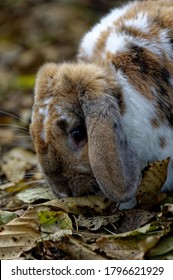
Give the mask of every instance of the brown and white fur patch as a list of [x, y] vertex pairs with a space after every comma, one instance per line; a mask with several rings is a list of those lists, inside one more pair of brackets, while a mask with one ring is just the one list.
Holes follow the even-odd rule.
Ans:
[[171, 158], [169, 163], [167, 179], [163, 187], [163, 191], [173, 191], [173, 41], [173, 0], [159, 0], [157, 1], [134, 1], [122, 7], [114, 9], [89, 31], [83, 38], [80, 45], [77, 62], [61, 64], [49, 63], [43, 66], [38, 73], [35, 88], [35, 97], [32, 117], [31, 132], [35, 145], [39, 161], [48, 183], [57, 195], [63, 196], [68, 195], [79, 195], [96, 192], [100, 189], [106, 196], [118, 202], [124, 202], [133, 201], [140, 178], [140, 171], [147, 165], [148, 161], [162, 160], [167, 157]]

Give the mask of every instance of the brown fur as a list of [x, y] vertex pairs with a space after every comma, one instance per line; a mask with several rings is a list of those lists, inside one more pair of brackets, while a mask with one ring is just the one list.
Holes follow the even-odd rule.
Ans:
[[160, 125], [159, 121], [156, 119], [152, 119], [151, 122], [152, 128], [158, 128]]
[[159, 140], [161, 148], [164, 148], [166, 145], [166, 140], [163, 136], [159, 138]]
[[[69, 194], [81, 195], [85, 192], [92, 192], [95, 187], [96, 183], [90, 167], [87, 150], [89, 149], [87, 143], [79, 153], [77, 157], [73, 156], [74, 151], [68, 144], [67, 134], [75, 125], [78, 121], [78, 115], [82, 119], [84, 118], [83, 113], [79, 106], [78, 94], [85, 92], [92, 93], [90, 98], [97, 99], [98, 95], [112, 92], [117, 93], [117, 98], [120, 98], [120, 93], [119, 88], [116, 84], [114, 79], [107, 73], [107, 70], [103, 70], [95, 65], [79, 64], [78, 66], [73, 64], [65, 64], [60, 67], [53, 63], [44, 65], [39, 72], [37, 78], [35, 91], [36, 91], [35, 99], [37, 102], [34, 108], [33, 120], [30, 129], [35, 145], [40, 164], [49, 181], [51, 176], [53, 182], [55, 174], [59, 172], [59, 177], [58, 182], [63, 181], [64, 175], [68, 173], [68, 179], [72, 187], [66, 188], [67, 183], [63, 183], [63, 191]], [[44, 108], [45, 98], [53, 98], [48, 105], [48, 111], [49, 117], [44, 125], [45, 141], [40, 137], [43, 130], [44, 117], [39, 112], [39, 108]], [[71, 122], [68, 122], [67, 133], [64, 133], [58, 121], [61, 116], [56, 109], [55, 104], [62, 108], [62, 115], [67, 115]], [[76, 173], [83, 165], [84, 162], [86, 167], [86, 172], [79, 172], [78, 177], [76, 177]], [[90, 175], [89, 179], [85, 184], [85, 189], [79, 187], [83, 183], [84, 177], [86, 178]], [[57, 186], [53, 188], [56, 193], [59, 184], [57, 182]], [[104, 80], [107, 75], [108, 81]], [[122, 106], [122, 99], [120, 102]]]
[[[130, 82], [135, 88], [138, 91], [148, 99], [151, 100], [155, 99], [155, 94], [153, 91], [161, 93], [159, 98], [164, 98], [168, 106], [164, 107], [158, 102], [157, 108], [158, 114], [161, 121], [166, 117], [170, 124], [173, 125], [173, 120], [172, 122], [173, 115], [168, 115], [168, 108], [173, 108], [173, 88], [165, 78], [169, 76], [173, 76], [173, 65], [163, 52], [162, 55], [163, 56], [162, 60], [155, 54], [143, 48], [140, 48], [133, 45], [129, 45], [130, 51], [123, 51], [117, 54], [116, 55], [107, 51], [105, 55], [107, 63], [111, 63], [115, 66], [116, 70], [121, 69], [123, 73], [127, 76]], [[110, 33], [110, 31], [116, 28], [116, 32], [125, 32], [132, 36], [150, 40], [155, 37], [159, 39], [160, 28], [168, 28], [170, 36], [170, 41], [172, 37], [172, 46], [173, 44], [173, 1], [166, 0], [166, 1], [161, 0], [157, 1], [142, 1], [136, 2], [135, 6], [131, 7], [122, 18], [119, 19], [114, 22], [114, 27], [110, 28], [110, 27], [102, 31], [100, 36], [97, 41], [93, 53], [94, 54], [89, 60], [97, 62], [101, 57], [105, 47], [106, 41]], [[127, 27], [124, 25], [124, 21], [130, 19], [135, 18], [136, 13], [140, 12], [147, 12], [152, 22], [149, 32], [143, 32], [133, 27]], [[165, 91], [169, 97], [163, 96]]]
[[[173, 89], [170, 77], [173, 77], [173, 63], [163, 50], [160, 56], [146, 48], [128, 42], [127, 47], [116, 53], [105, 51], [106, 43], [111, 31], [115, 30], [120, 33], [124, 32], [130, 36], [150, 41], [153, 37], [159, 42], [160, 28], [169, 28], [170, 42], [173, 46], [173, 15], [173, 1], [160, 1], [153, 1], [137, 2], [125, 15], [114, 22], [113, 26], [103, 30], [96, 42], [93, 53], [89, 59], [83, 48], [79, 49], [78, 63], [64, 63], [60, 65], [53, 63], [45, 64], [38, 72], [35, 89], [35, 101], [30, 129], [35, 145], [39, 161], [48, 183], [55, 193], [61, 195], [81, 195], [96, 192], [100, 189], [108, 197], [118, 202], [127, 201], [134, 196], [140, 177], [140, 164], [138, 155], [132, 142], [127, 137], [122, 118], [125, 114], [128, 106], [125, 102], [124, 91], [117, 82], [118, 70], [123, 73], [135, 90], [143, 97], [146, 102], [153, 104], [153, 114], [149, 120], [149, 127], [155, 131], [164, 123], [168, 126], [173, 127]], [[147, 12], [151, 21], [151, 26], [149, 32], [144, 32], [132, 27], [125, 27], [124, 20], [133, 19], [138, 12]], [[76, 141], [72, 134], [79, 127], [85, 128], [84, 135], [81, 141]], [[159, 146], [164, 150], [167, 144], [167, 139], [160, 133], [157, 137]]]

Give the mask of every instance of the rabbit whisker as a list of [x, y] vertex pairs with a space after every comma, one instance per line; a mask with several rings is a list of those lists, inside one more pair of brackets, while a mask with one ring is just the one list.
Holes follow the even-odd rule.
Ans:
[[17, 128], [17, 129], [23, 131], [21, 132], [25, 132], [29, 133], [29, 129], [23, 127], [19, 125], [13, 124], [0, 124], [0, 127], [4, 127]]
[[5, 112], [7, 111], [0, 110], [0, 113], [2, 113], [6, 115], [10, 116], [21, 121], [26, 124], [29, 125], [29, 123], [25, 121], [21, 118], [11, 113]]

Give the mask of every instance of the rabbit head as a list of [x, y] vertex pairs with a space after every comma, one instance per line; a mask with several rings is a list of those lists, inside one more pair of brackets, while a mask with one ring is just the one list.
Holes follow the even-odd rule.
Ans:
[[121, 89], [117, 84], [111, 68], [101, 67], [91, 63], [66, 63], [59, 65], [52, 63], [48, 63], [41, 67], [37, 76], [35, 88], [35, 97], [31, 124], [30, 129], [35, 146], [39, 162], [48, 184], [57, 195], [62, 196], [78, 196], [93, 193], [100, 191], [107, 197], [117, 202], [124, 202], [130, 200], [134, 195], [139, 181], [140, 173], [139, 161], [134, 149], [126, 136], [121, 119], [121, 115], [124, 111]]

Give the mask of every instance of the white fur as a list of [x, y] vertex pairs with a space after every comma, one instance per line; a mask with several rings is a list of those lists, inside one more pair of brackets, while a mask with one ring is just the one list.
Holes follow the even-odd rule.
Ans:
[[141, 12], [137, 14], [135, 18], [127, 20], [124, 21], [125, 26], [129, 27], [133, 27], [137, 29], [137, 30], [141, 30], [143, 32], [147, 33], [149, 30], [150, 22], [146, 13], [142, 12]]
[[57, 105], [55, 107], [59, 115], [62, 116], [63, 115], [63, 111], [61, 106]]
[[48, 106], [49, 104], [52, 100], [51, 96], [50, 98], [45, 99], [43, 100], [43, 104], [44, 106], [39, 108], [39, 114], [43, 116], [43, 129], [40, 134], [40, 138], [45, 142], [46, 138], [45, 131], [45, 125], [48, 119], [49, 115], [49, 111]]
[[105, 50], [104, 54], [103, 55], [107, 53], [108, 52], [115, 54], [115, 53], [122, 52], [127, 50], [127, 46], [126, 46], [129, 39], [129, 37], [123, 34], [118, 33], [114, 32], [111, 32], [111, 33], [108, 38], [106, 43]]
[[111, 32], [106, 42], [105, 50], [104, 50], [103, 54], [103, 58], [105, 57], [107, 52], [109, 52], [113, 54], [113, 55], [119, 53], [119, 52], [123, 52], [128, 50], [128, 45], [129, 43], [137, 46], [145, 48], [149, 51], [159, 56], [162, 56], [163, 52], [160, 45], [160, 42], [156, 42], [155, 40], [148, 40], [141, 37], [134, 37], [130, 35], [122, 33], [119, 33], [115, 31], [113, 32]]
[[163, 53], [162, 48], [161, 50], [160, 42], [156, 42], [155, 38], [152, 40], [142, 39], [142, 38], [137, 42], [139, 42], [139, 46], [142, 47], [146, 48], [148, 51], [152, 52], [156, 55], [161, 57]]
[[[117, 76], [119, 82], [122, 86], [123, 84], [124, 101], [126, 105], [126, 112], [122, 117], [124, 125], [125, 130], [128, 138], [131, 142], [135, 149], [138, 153], [141, 163], [141, 170], [147, 165], [147, 161], [161, 160], [173, 155], [173, 141], [172, 143], [173, 135], [173, 131], [169, 125], [165, 122], [161, 124], [159, 128], [153, 128], [152, 125], [151, 120], [157, 118], [154, 105], [150, 100], [148, 100], [143, 96], [132, 86], [128, 80], [128, 78], [123, 75], [121, 71], [118, 71]], [[164, 137], [166, 141], [165, 147], [160, 147], [159, 137]]]
[[43, 122], [44, 124], [47, 120], [49, 116], [48, 107], [46, 106], [47, 107], [42, 108], [44, 107], [39, 108], [39, 112], [42, 116], [43, 114], [44, 119], [43, 117]]
[[[129, 9], [135, 5], [135, 2], [121, 8], [112, 10], [112, 12], [102, 19], [99, 24], [95, 26], [85, 35], [82, 41], [80, 49], [83, 51], [88, 58], [94, 56], [95, 47], [97, 42], [100, 37], [102, 32], [110, 28], [110, 33], [108, 37], [105, 45], [105, 49], [103, 50], [102, 57], [105, 58], [108, 51], [114, 54], [128, 50], [128, 44], [133, 44], [137, 46], [145, 48], [149, 51], [152, 52], [161, 58], [163, 55], [163, 48], [169, 58], [173, 56], [172, 53], [168, 35], [168, 30], [165, 29], [160, 32], [160, 38], [147, 39], [140, 36], [133, 36], [133, 34], [128, 34], [124, 32], [119, 32], [116, 27], [116, 21], [126, 13]], [[131, 26], [149, 35], [150, 29], [150, 25], [151, 23], [146, 13], [140, 12], [135, 17], [131, 19], [125, 20], [122, 22], [127, 26]]]
[[101, 33], [108, 28], [112, 27], [115, 21], [119, 19], [121, 17], [132, 7], [133, 7], [134, 3], [129, 3], [129, 4], [124, 6], [120, 8], [116, 8], [111, 11], [107, 16], [103, 17], [101, 21], [92, 28], [83, 38], [81, 44], [81, 49], [84, 49], [85, 52], [88, 57], [91, 57], [93, 53], [94, 48], [98, 39], [99, 38]]
[[162, 47], [163, 51], [164, 50], [167, 57], [172, 60], [173, 58], [172, 45], [171, 47], [170, 41], [170, 37], [168, 33], [169, 30], [168, 29], [164, 29], [160, 31], [160, 43]]
[[48, 105], [53, 99], [53, 97], [48, 98], [44, 99], [44, 100], [43, 104], [46, 105]]
[[39, 109], [39, 114], [43, 115], [44, 117], [45, 115], [45, 108], [41, 107]]
[[41, 140], [45, 142], [45, 133], [43, 129], [40, 134], [40, 138], [43, 139]]
[[40, 107], [39, 110], [39, 114], [43, 115], [44, 117], [44, 124], [46, 122], [49, 116], [49, 112], [48, 107], [49, 103], [51, 102], [53, 98], [51, 96], [50, 98], [44, 99], [42, 104], [45, 106]]

